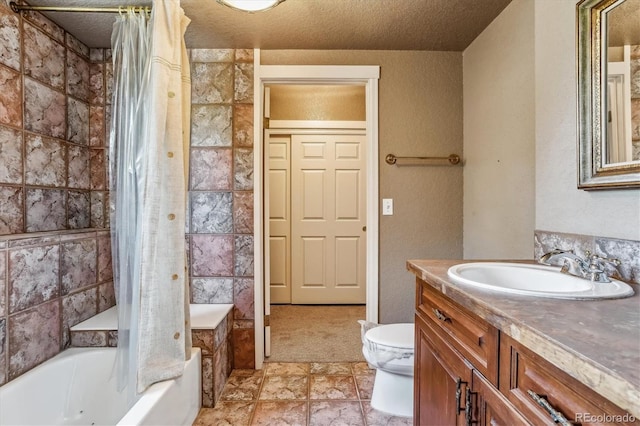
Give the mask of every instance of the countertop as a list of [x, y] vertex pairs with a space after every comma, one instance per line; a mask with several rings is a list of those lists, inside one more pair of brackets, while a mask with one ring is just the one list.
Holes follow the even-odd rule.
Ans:
[[461, 260], [408, 260], [407, 269], [455, 301], [530, 349], [609, 400], [627, 411], [636, 418], [640, 418], [640, 297], [638, 285], [633, 284], [634, 296], [622, 299], [586, 301], [553, 299], [513, 295], [478, 289], [453, 283], [447, 276], [447, 269], [456, 264], [470, 262]]

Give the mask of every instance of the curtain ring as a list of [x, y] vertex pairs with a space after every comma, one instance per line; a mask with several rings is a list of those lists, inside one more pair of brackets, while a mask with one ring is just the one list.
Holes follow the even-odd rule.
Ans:
[[123, 14], [123, 6], [118, 6], [118, 12], [121, 17]]

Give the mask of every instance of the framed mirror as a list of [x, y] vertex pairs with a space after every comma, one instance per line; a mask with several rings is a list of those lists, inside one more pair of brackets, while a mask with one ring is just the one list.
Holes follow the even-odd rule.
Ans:
[[640, 188], [640, 0], [582, 0], [577, 5], [578, 38], [577, 42], [578, 70], [578, 188], [587, 190], [602, 189]]

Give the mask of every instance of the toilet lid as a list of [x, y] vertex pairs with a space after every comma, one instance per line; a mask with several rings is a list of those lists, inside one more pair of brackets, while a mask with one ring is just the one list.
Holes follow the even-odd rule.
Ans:
[[369, 341], [378, 345], [382, 345], [396, 348], [407, 349], [414, 349], [414, 323], [399, 323], [397, 324], [392, 324], [384, 325], [373, 328], [366, 332], [365, 337]]

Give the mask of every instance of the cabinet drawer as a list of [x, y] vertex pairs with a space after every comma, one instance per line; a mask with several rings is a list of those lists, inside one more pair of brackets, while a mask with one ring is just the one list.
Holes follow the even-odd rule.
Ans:
[[528, 391], [532, 391], [542, 398], [542, 404], [546, 401], [552, 409], [560, 413], [570, 422], [583, 425], [596, 424], [622, 424], [639, 425], [640, 421], [635, 419], [623, 410], [573, 378], [536, 354], [504, 334], [501, 339], [500, 358], [500, 390], [512, 403], [521, 412], [536, 424], [543, 425], [555, 425], [548, 411], [535, 401]]
[[430, 285], [420, 279], [417, 279], [417, 313], [428, 318], [437, 325], [437, 332], [467, 359], [472, 363], [474, 367], [484, 375], [493, 385], [497, 387], [498, 375], [497, 365], [498, 361], [498, 330], [485, 321], [454, 302], [449, 300]]

